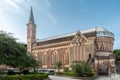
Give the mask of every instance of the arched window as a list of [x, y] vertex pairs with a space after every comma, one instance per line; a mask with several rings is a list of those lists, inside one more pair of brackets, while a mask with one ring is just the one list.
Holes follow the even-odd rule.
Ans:
[[69, 50], [66, 50], [64, 56], [64, 64], [68, 65], [69, 63]]
[[47, 63], [47, 53], [43, 53], [42, 58], [42, 64], [46, 65]]
[[57, 64], [55, 63], [59, 62], [59, 56], [58, 51], [54, 51], [52, 55], [52, 64]]

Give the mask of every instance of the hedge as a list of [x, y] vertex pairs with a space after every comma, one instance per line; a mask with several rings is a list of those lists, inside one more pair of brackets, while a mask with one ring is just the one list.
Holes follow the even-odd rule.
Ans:
[[28, 75], [10, 75], [4, 76], [0, 76], [0, 80], [43, 80], [47, 78], [48, 78], [48, 74], [30, 74]]
[[74, 76], [76, 75], [72, 72], [70, 71], [68, 72], [58, 72], [55, 74], [59, 75], [63, 75], [70, 76]]
[[[73, 72], [71, 71], [68, 72], [58, 72], [55, 74], [59, 75], [72, 76], [73, 76], [73, 77], [77, 75]], [[94, 71], [93, 70], [91, 74], [87, 74], [87, 77], [91, 77], [95, 75], [97, 73]], [[84, 77], [85, 77], [85, 76], [84, 75]]]

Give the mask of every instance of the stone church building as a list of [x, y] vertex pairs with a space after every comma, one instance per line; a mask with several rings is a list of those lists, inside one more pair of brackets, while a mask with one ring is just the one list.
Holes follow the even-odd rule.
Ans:
[[87, 61], [91, 56], [92, 61], [91, 61], [94, 65], [95, 68], [103, 68], [107, 67], [108, 69], [108, 63], [112, 65], [113, 64], [114, 66], [113, 50], [114, 34], [106, 29], [101, 27], [97, 27], [89, 29], [78, 31], [71, 33], [57, 36], [51, 37], [44, 39], [36, 39], [36, 31], [37, 27], [34, 21], [34, 18], [32, 8], [31, 8], [29, 20], [27, 24], [27, 48], [28, 52], [32, 53], [36, 58], [37, 60], [41, 62], [41, 67], [44, 68], [49, 69], [53, 69], [55, 65], [57, 62], [61, 62], [62, 64], [62, 68], [69, 67], [70, 67], [70, 64], [74, 61]]

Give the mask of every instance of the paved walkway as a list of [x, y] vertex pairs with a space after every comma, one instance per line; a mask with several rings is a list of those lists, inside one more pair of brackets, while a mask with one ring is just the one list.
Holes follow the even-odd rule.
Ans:
[[110, 76], [99, 76], [95, 79], [98, 80], [120, 80], [120, 74], [113, 74]]
[[[99, 76], [94, 80], [120, 80], [120, 74], [113, 74], [110, 76]], [[49, 75], [49, 79], [47, 80], [83, 80], [81, 79], [74, 79], [70, 77], [63, 76], [59, 76]]]
[[56, 76], [50, 75], [49, 78], [49, 80], [81, 80], [79, 79], [72, 79], [71, 77], [61, 76]]

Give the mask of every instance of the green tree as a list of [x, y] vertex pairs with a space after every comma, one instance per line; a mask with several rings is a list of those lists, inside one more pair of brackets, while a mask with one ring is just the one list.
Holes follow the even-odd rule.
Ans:
[[22, 55], [19, 63], [19, 67], [23, 69], [33, 67], [37, 67], [38, 66], [38, 62], [32, 54], [31, 56], [31, 52], [29, 55], [25, 54], [23, 56]]
[[120, 49], [117, 49], [113, 51], [113, 52], [115, 56], [115, 58], [116, 60], [120, 60]]
[[18, 43], [17, 43], [15, 38], [10, 34], [12, 33], [8, 33], [8, 35], [6, 32], [2, 31], [0, 31], [0, 51], [1, 49], [0, 54], [0, 64], [4, 64], [14, 66], [16, 67], [17, 65], [16, 66], [17, 62], [14, 60], [18, 59], [16, 58], [21, 56], [21, 52], [19, 50], [20, 47], [19, 47]]
[[0, 65], [8, 65], [14, 67], [19, 67], [26, 68], [30, 67], [37, 66], [37, 62], [35, 58], [31, 55], [27, 55], [27, 49], [24, 44], [20, 43], [16, 41], [17, 39], [13, 37], [11, 33], [7, 33], [3, 31], [0, 31]]

